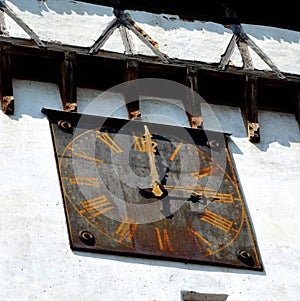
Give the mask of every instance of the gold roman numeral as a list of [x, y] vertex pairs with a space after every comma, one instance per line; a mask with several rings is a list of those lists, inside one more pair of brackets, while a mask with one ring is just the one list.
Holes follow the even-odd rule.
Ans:
[[204, 215], [199, 219], [206, 222], [224, 231], [224, 232], [228, 232], [231, 228], [233, 224], [233, 222], [211, 211], [205, 208]]
[[81, 204], [84, 209], [79, 211], [81, 213], [87, 212], [93, 216], [91, 217], [95, 217], [105, 213], [106, 212], [113, 209], [114, 207], [110, 201], [104, 195], [99, 197], [98, 197], [88, 200], [81, 202]]
[[149, 148], [146, 141], [145, 137], [141, 135], [142, 136], [139, 136], [135, 134], [133, 136], [135, 141], [134, 146], [134, 151], [147, 152], [148, 152], [148, 148]]
[[156, 233], [158, 241], [160, 251], [172, 251], [174, 250], [170, 239], [168, 234], [167, 229], [164, 228], [161, 233], [161, 229], [157, 228], [155, 228]]
[[135, 231], [136, 231], [138, 224], [134, 224], [133, 225], [134, 221], [133, 219], [128, 217], [129, 216], [125, 216], [121, 223], [118, 227], [114, 234], [118, 238], [118, 242], [131, 242]]
[[68, 149], [72, 151], [72, 155], [76, 157], [82, 158], [88, 160], [95, 162], [98, 168], [100, 168], [100, 165], [96, 163], [103, 163], [104, 161], [88, 155], [78, 146], [69, 146]]
[[[212, 243], [210, 242], [200, 234], [192, 228], [188, 227], [188, 231], [193, 235], [196, 245], [200, 252], [205, 254], [207, 253], [204, 249], [205, 245], [206, 247], [207, 252], [208, 250], [208, 255], [211, 255], [212, 253], [212, 252], [209, 247], [213, 246], [212, 245]], [[204, 247], [202, 243], [206, 244], [204, 245]]]
[[99, 179], [97, 178], [91, 178], [79, 177], [75, 177], [73, 178], [69, 178], [70, 184], [68, 185], [80, 185], [89, 186], [98, 187], [100, 186]]
[[183, 144], [184, 143], [179, 143], [178, 145], [172, 154], [169, 159], [170, 161], [174, 161], [174, 160], [181, 148]]
[[196, 179], [198, 179], [209, 176], [212, 174], [215, 174], [219, 169], [219, 167], [214, 168], [211, 166], [208, 167], [203, 169], [202, 169], [196, 172], [191, 173], [192, 176]]
[[107, 145], [111, 150], [114, 154], [120, 153], [123, 152], [122, 148], [114, 141], [108, 133], [104, 133], [98, 132], [97, 138], [99, 139]]
[[234, 201], [233, 194], [219, 193], [218, 193], [213, 196], [214, 202], [223, 203], [229, 203], [234, 204]]

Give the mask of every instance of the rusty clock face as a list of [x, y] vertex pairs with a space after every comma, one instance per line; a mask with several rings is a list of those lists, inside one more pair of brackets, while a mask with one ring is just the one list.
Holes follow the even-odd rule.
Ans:
[[93, 252], [113, 253], [123, 255], [149, 257], [199, 263], [213, 264], [250, 269], [262, 269], [261, 262], [253, 231], [228, 150], [226, 140], [226, 135], [222, 133], [206, 132], [202, 130], [142, 122], [58, 112], [46, 110], [51, 124], [69, 231], [71, 245], [73, 249]]

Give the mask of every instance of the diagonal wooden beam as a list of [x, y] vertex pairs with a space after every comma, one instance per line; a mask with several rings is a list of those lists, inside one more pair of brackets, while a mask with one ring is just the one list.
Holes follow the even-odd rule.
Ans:
[[96, 54], [105, 43], [115, 30], [120, 24], [121, 23], [119, 19], [118, 18], [114, 18], [108, 25], [104, 30], [103, 32], [97, 40], [90, 48], [88, 52], [90, 54]]
[[7, 14], [10, 17], [30, 36], [30, 38], [34, 40], [36, 44], [40, 47], [45, 47], [45, 44], [43, 43], [35, 32], [20, 18], [16, 15], [14, 11], [9, 8], [2, 0], [0, 0], [0, 10]]
[[232, 55], [234, 51], [237, 39], [237, 37], [236, 35], [232, 35], [232, 37], [226, 49], [224, 54], [221, 57], [221, 58], [220, 62], [218, 66], [218, 70], [225, 70], [225, 69], [229, 62], [230, 58]]
[[0, 36], [7, 37], [9, 37], [9, 34], [7, 30], [5, 21], [4, 12], [0, 10]]
[[286, 79], [286, 78], [280, 71], [267, 55], [263, 52], [264, 51], [258, 47], [255, 43], [245, 32], [240, 24], [231, 24], [231, 28], [233, 32], [236, 36], [242, 40], [257, 53], [260, 57], [271, 69], [280, 79]]
[[114, 12], [117, 18], [120, 19], [121, 23], [135, 34], [149, 49], [165, 63], [169, 63], [169, 61], [168, 56], [161, 52], [158, 48], [158, 44], [146, 33], [130, 18], [128, 14], [125, 15], [124, 11], [120, 10], [115, 10]]
[[15, 114], [14, 113], [14, 104], [13, 87], [12, 78], [11, 57], [9, 52], [10, 48], [10, 44], [2, 44], [0, 50], [0, 91], [2, 111], [6, 114], [11, 115]]

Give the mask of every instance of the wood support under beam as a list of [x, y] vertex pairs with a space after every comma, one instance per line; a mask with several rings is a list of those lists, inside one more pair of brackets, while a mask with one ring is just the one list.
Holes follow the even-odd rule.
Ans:
[[10, 44], [2, 44], [0, 50], [0, 91], [1, 101], [2, 111], [6, 114], [10, 115], [14, 114], [14, 104], [13, 89], [12, 76], [11, 61], [11, 57], [9, 52], [10, 48]]
[[243, 69], [248, 70], [253, 70], [254, 68], [250, 54], [247, 43], [241, 39], [239, 37], [236, 42], [238, 48], [242, 58], [243, 65]]
[[195, 66], [188, 66], [187, 69], [187, 76], [186, 81], [187, 81], [186, 85], [190, 88], [187, 92], [187, 98], [185, 102], [184, 103], [187, 116], [188, 116], [189, 122], [192, 128], [197, 128], [202, 126], [203, 118], [202, 120], [201, 105], [201, 98], [198, 93], [198, 68]]
[[135, 60], [130, 60], [132, 59], [128, 60], [127, 61], [126, 66], [125, 77], [125, 79], [124, 77], [126, 88], [125, 86], [124, 96], [127, 109], [128, 113], [129, 119], [135, 119], [140, 117], [141, 115], [139, 104], [139, 90], [138, 81], [136, 81], [138, 78], [138, 62]]
[[255, 143], [260, 142], [260, 126], [258, 120], [257, 96], [257, 77], [253, 76], [247, 73], [245, 79], [244, 100], [241, 109], [247, 132], [249, 141]]
[[295, 113], [297, 121], [299, 126], [299, 131], [300, 129], [300, 85], [296, 88], [295, 99]]
[[60, 92], [63, 105], [63, 109], [67, 111], [71, 111], [76, 112], [77, 110], [77, 97], [76, 74], [76, 54], [72, 52], [68, 52], [64, 54], [64, 56], [63, 60], [61, 64], [61, 69]]

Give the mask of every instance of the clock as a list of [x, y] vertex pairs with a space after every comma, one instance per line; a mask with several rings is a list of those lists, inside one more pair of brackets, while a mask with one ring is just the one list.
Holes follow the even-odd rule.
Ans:
[[263, 270], [254, 232], [227, 145], [228, 135], [224, 133], [167, 125], [120, 119], [51, 110], [43, 108], [43, 113], [47, 114], [50, 122], [70, 239], [71, 248], [75, 250], [188, 262], [199, 264], [209, 264], [248, 269]]

